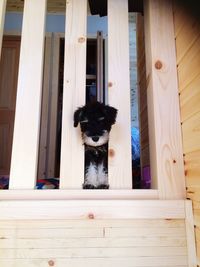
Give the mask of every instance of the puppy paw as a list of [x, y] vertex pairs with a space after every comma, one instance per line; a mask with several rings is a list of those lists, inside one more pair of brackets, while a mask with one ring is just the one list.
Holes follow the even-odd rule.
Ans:
[[95, 189], [96, 187], [94, 185], [90, 184], [83, 184], [82, 188], [83, 186], [83, 189]]
[[109, 185], [107, 184], [101, 184], [96, 188], [99, 189], [109, 189]]

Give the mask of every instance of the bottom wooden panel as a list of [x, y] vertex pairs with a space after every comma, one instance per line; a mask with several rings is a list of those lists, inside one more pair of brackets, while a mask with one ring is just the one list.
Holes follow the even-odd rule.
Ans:
[[[90, 267], [141, 267], [168, 267], [172, 266], [187, 267], [194, 267], [196, 262], [192, 207], [190, 201], [148, 201], [106, 201], [107, 205], [102, 201], [51, 201], [0, 201], [0, 266], [3, 267], [38, 267], [55, 266], [62, 267], [66, 266], [75, 267], [81, 266]], [[117, 204], [122, 213], [119, 213], [116, 209]], [[59, 214], [55, 211], [60, 206]], [[45, 212], [45, 206], [50, 216]], [[83, 206], [88, 209], [82, 211]], [[62, 212], [67, 214], [62, 216]], [[53, 216], [53, 209], [55, 213]]]
[[129, 220], [65, 220], [9, 221], [1, 221], [0, 226], [0, 267], [12, 267], [55, 266], [71, 266], [69, 267], [88, 266], [128, 267], [135, 266], [188, 266], [187, 247], [185, 224], [184, 219], [162, 220], [156, 219], [146, 220]]

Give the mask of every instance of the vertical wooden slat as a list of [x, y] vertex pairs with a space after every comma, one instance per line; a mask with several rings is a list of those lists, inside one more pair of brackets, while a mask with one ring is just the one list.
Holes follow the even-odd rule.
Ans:
[[19, 68], [18, 86], [15, 121], [12, 156], [11, 165], [10, 184], [9, 188], [14, 189], [29, 189], [34, 188], [37, 173], [38, 151], [40, 120], [41, 97], [43, 70], [43, 56], [44, 42], [45, 22], [46, 0], [25, 0], [22, 33], [21, 48]]
[[117, 121], [112, 130], [109, 143], [109, 148], [112, 152], [109, 158], [109, 168], [108, 168], [110, 188], [115, 189], [115, 188], [128, 189], [132, 188], [131, 159], [131, 129], [130, 106], [130, 86], [129, 63], [129, 42], [128, 19], [128, 0], [109, 0], [108, 3], [108, 101], [110, 105], [118, 109]]
[[6, 8], [6, 4], [7, 0], [1, 0], [0, 3], [0, 59], [1, 57], [2, 40], [3, 36], [4, 24], [5, 16]]
[[147, 94], [149, 129], [150, 151], [151, 174], [153, 187], [158, 187], [160, 198], [167, 199], [177, 199], [185, 197], [185, 184], [183, 162], [182, 142], [179, 105], [176, 63], [175, 44], [173, 18], [171, 2], [166, 0], [162, 1], [156, 0], [153, 1], [145, 0], [144, 5], [145, 35], [146, 60], [147, 82]]
[[82, 144], [81, 135], [79, 128], [73, 128], [73, 114], [76, 108], [85, 104], [85, 93], [86, 71], [86, 30], [87, 8], [87, 0], [70, 0], [67, 2], [66, 13], [66, 21], [65, 44], [65, 53], [64, 76], [63, 101], [62, 133], [61, 150], [60, 182], [60, 188], [82, 188], [82, 184], [84, 180], [84, 148]]
[[185, 203], [185, 211], [186, 217], [185, 221], [186, 231], [187, 242], [188, 258], [188, 267], [193, 267], [197, 266], [196, 250], [195, 241], [194, 225], [193, 212], [192, 205], [192, 201], [190, 200], [186, 200]]

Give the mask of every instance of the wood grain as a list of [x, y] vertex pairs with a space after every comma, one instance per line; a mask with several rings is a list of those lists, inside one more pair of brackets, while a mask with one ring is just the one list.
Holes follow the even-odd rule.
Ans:
[[86, 63], [86, 30], [87, 8], [87, 0], [71, 0], [67, 2], [66, 15], [65, 49], [65, 53], [64, 74], [63, 102], [62, 119], [62, 130], [61, 153], [60, 178], [60, 188], [65, 189], [81, 189], [84, 181], [84, 147], [82, 144], [80, 129], [73, 127], [73, 112], [79, 107], [85, 104]]
[[152, 184], [153, 188], [158, 187], [160, 194], [160, 198], [167, 199], [171, 198], [173, 199], [185, 197], [185, 182], [183, 161], [182, 140], [181, 132], [177, 77], [174, 30], [171, 1], [150, 1], [146, 0], [144, 8], [145, 30], [145, 42], [148, 43], [146, 50], [147, 90], [149, 129], [150, 151], [150, 156]]
[[[107, 220], [39, 220], [3, 221], [0, 225], [0, 249], [0, 262], [1, 266], [48, 266], [55, 264], [58, 266], [76, 266], [78, 265], [90, 267], [94, 266], [111, 266], [120, 267], [123, 263], [123, 266], [128, 267], [132, 266], [137, 267], [148, 266], [152, 267], [187, 266], [187, 248], [185, 226], [184, 220], [165, 220], [161, 219], [147, 220], [115, 220]], [[149, 234], [144, 237], [144, 232]]]
[[[45, 33], [45, 22], [46, 0], [38, 0], [34, 1], [28, 0], [25, 2], [23, 22], [20, 58], [17, 94], [16, 110], [14, 131], [10, 179], [10, 189], [34, 189], [37, 174], [38, 152], [39, 135], [40, 125], [40, 114], [42, 90], [43, 66], [44, 35]], [[37, 9], [39, 5], [41, 9]]]
[[114, 150], [116, 156], [112, 157], [109, 157], [109, 164], [108, 169], [110, 189], [131, 189], [132, 187], [131, 153], [131, 133], [130, 100], [130, 85], [129, 62], [128, 16], [128, 0], [109, 0], [108, 3], [108, 82], [113, 85], [108, 88], [108, 103], [112, 106], [118, 109], [117, 120], [111, 131], [109, 144], [109, 148]]

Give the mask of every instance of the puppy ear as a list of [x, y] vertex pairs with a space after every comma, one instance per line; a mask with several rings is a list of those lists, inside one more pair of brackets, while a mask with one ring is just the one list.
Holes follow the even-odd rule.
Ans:
[[81, 117], [82, 113], [82, 108], [78, 108], [74, 113], [74, 127], [77, 127], [79, 122], [80, 122]]
[[115, 124], [118, 110], [115, 108], [108, 105], [106, 105], [105, 108], [106, 113], [106, 117], [111, 124], [111, 125]]

